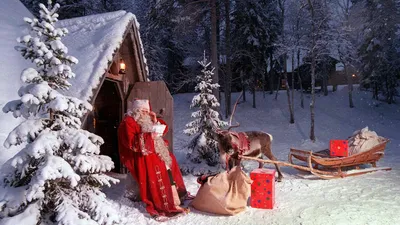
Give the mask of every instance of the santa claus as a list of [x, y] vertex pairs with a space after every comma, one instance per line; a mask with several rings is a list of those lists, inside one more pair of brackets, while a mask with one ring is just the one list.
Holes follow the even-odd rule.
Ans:
[[[119, 126], [118, 135], [119, 149], [121, 161], [128, 169], [139, 186], [140, 196], [141, 200], [145, 203], [147, 212], [154, 218], [159, 221], [163, 221], [175, 216], [186, 214], [188, 209], [181, 207], [183, 200], [193, 198], [186, 190], [178, 164], [174, 156], [168, 149], [168, 142], [162, 138], [167, 132], [168, 128], [166, 123], [162, 119], [158, 119], [155, 113], [150, 110], [150, 105], [148, 100], [137, 99], [133, 101], [132, 106]], [[165, 129], [160, 131], [160, 127]]]

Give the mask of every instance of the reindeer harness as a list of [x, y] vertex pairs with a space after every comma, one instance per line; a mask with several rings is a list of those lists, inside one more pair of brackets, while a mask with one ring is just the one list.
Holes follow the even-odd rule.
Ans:
[[238, 144], [234, 143], [232, 143], [232, 147], [237, 151], [239, 155], [242, 155], [250, 149], [250, 144], [248, 140], [248, 136], [243, 132], [235, 133], [237, 132], [228, 132], [233, 136], [235, 136], [238, 140]]
[[[238, 139], [238, 143], [231, 143], [233, 149], [237, 152], [239, 156], [243, 155], [245, 152], [249, 151], [250, 147], [250, 143], [248, 140], [248, 136], [243, 132], [238, 132], [240, 133], [228, 131], [229, 134], [237, 138]], [[229, 162], [230, 156], [228, 153], [226, 156], [226, 167], [229, 171], [228, 167], [229, 168], [228, 164]]]

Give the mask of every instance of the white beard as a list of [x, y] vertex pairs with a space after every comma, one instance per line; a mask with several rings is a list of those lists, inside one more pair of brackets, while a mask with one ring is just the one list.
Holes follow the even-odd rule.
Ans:
[[[155, 151], [160, 158], [164, 161], [168, 167], [171, 167], [172, 163], [172, 159], [169, 153], [168, 147], [166, 146], [164, 141], [162, 137], [158, 136], [154, 138], [154, 143]], [[141, 127], [141, 129], [142, 133], [151, 132], [153, 132], [153, 127], [154, 123], [152, 122], [151, 117], [147, 114], [141, 114], [137, 120], [137, 122]]]
[[153, 125], [154, 125], [152, 121], [151, 120], [150, 116], [146, 114], [140, 114], [137, 120], [137, 122], [141, 127], [142, 133], [151, 132], [153, 131]]

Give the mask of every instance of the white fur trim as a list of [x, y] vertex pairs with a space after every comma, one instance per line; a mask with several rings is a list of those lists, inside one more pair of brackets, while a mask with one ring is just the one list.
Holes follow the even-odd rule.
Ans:
[[150, 105], [149, 100], [145, 99], [136, 99], [138, 100], [134, 100], [132, 104], [132, 110], [137, 109], [145, 109], [150, 110]]
[[271, 142], [273, 140], [273, 136], [271, 134], [267, 133], [270, 137]]

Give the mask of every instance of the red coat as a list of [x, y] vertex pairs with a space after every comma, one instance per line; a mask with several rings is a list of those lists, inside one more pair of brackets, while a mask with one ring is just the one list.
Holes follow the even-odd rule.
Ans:
[[[142, 201], [146, 204], [146, 209], [150, 215], [172, 216], [183, 211], [175, 208], [172, 192], [170, 180], [165, 164], [154, 151], [154, 141], [150, 133], [141, 133], [140, 125], [130, 116], [126, 116], [119, 126], [118, 133], [119, 150], [121, 162], [125, 165], [139, 185], [140, 193]], [[177, 188], [179, 196], [182, 197], [187, 193], [178, 164], [174, 156], [170, 151], [170, 155], [172, 159], [171, 172]], [[143, 153], [143, 144], [149, 154], [145, 155]], [[159, 122], [166, 125], [165, 121], [159, 119]], [[167, 131], [168, 127], [164, 132], [164, 135]], [[144, 135], [141, 141], [141, 135]]]

